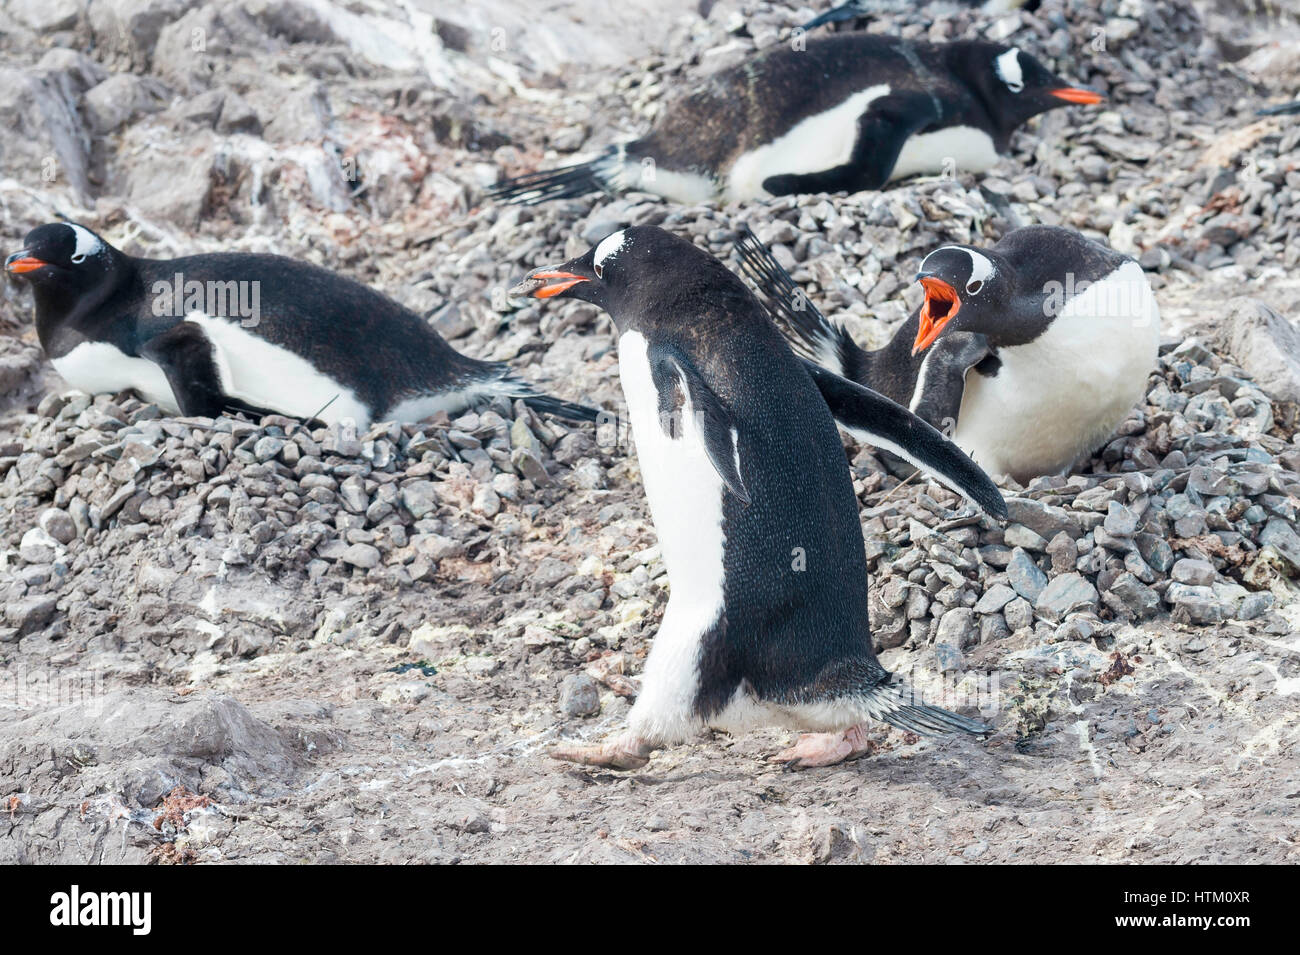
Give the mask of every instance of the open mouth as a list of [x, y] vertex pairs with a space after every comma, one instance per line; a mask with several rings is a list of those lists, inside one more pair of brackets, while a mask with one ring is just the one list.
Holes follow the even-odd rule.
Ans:
[[29, 255], [24, 251], [9, 256], [5, 261], [5, 270], [11, 273], [20, 274], [36, 270], [49, 265], [45, 261]]
[[509, 291], [510, 296], [539, 298], [543, 299], [556, 296], [582, 282], [590, 281], [585, 277], [565, 272], [544, 270], [531, 273]]
[[1103, 101], [1104, 97], [1098, 92], [1084, 88], [1060, 88], [1051, 91], [1051, 95], [1068, 103], [1084, 105], [1094, 105]]
[[944, 328], [956, 316], [962, 304], [953, 287], [943, 280], [931, 277], [923, 277], [919, 279], [925, 290], [925, 301], [921, 310], [919, 327], [912, 354], [916, 355], [930, 346], [937, 338]]

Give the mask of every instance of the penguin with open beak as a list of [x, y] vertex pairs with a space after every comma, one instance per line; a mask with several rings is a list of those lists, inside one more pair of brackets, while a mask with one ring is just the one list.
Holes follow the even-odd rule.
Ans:
[[873, 443], [906, 457], [996, 516], [1007, 513], [1001, 495], [987, 476], [941, 434], [889, 399], [795, 356], [743, 282], [705, 251], [657, 227], [634, 227], [617, 232], [571, 262], [531, 272], [511, 293], [545, 299], [578, 298], [608, 310], [617, 328], [620, 375], [641, 473], [669, 576], [671, 597], [645, 665], [643, 687], [621, 736], [602, 744], [560, 746], [551, 754], [560, 759], [619, 769], [642, 767], [654, 750], [683, 741], [708, 726], [735, 733], [770, 725], [812, 731], [779, 758], [802, 765], [823, 765], [862, 751], [864, 721], [874, 718], [917, 733], [986, 733], [990, 727], [927, 702], [878, 664], [868, 626], [866, 561], [856, 499], [835, 419]]

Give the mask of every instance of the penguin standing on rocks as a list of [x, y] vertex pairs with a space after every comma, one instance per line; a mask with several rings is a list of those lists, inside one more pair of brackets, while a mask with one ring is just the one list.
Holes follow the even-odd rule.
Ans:
[[771, 314], [796, 351], [830, 371], [877, 389], [945, 432], [986, 471], [1025, 483], [1037, 475], [1062, 473], [1105, 441], [1144, 393], [1159, 347], [1159, 309], [1139, 263], [1066, 228], [1031, 226], [1012, 231], [989, 249], [949, 244], [926, 256], [916, 277], [925, 289], [925, 300], [881, 350], [865, 351], [813, 306], [763, 245], [750, 232], [738, 245], [743, 271], [756, 283]]
[[417, 421], [444, 410], [451, 415], [495, 397], [521, 398], [533, 408], [575, 420], [595, 420], [596, 410], [537, 393], [502, 364], [474, 360], [455, 351], [420, 317], [373, 290], [321, 268], [285, 257], [242, 253], [204, 254], [170, 260], [139, 259], [126, 255], [81, 225], [53, 222], [28, 233], [23, 249], [6, 258], [6, 271], [31, 283], [35, 295], [37, 333], [46, 354], [68, 384], [90, 393], [132, 389], [172, 413], [213, 417], [225, 411], [274, 412], [331, 423], [351, 418], [362, 428], [374, 420]]
[[654, 226], [620, 230], [568, 264], [530, 273], [511, 294], [581, 299], [609, 311], [617, 329], [620, 374], [644, 483], [669, 576], [671, 597], [645, 666], [643, 685], [623, 735], [602, 745], [561, 747], [551, 754], [561, 759], [623, 770], [643, 766], [653, 750], [685, 740], [707, 726], [735, 732], [773, 724], [834, 734], [807, 736], [779, 758], [809, 766], [832, 763], [864, 748], [862, 721], [873, 718], [919, 733], [988, 733], [986, 725], [927, 704], [876, 662], [868, 626], [866, 561], [856, 499], [832, 414], [873, 441], [908, 458], [999, 516], [1006, 506], [989, 478], [935, 430], [886, 398], [796, 357], [743, 283], [707, 252]]
[[1012, 132], [1030, 118], [1058, 106], [1101, 102], [1099, 93], [1067, 84], [1025, 51], [978, 39], [935, 44], [867, 34], [845, 34], [809, 40], [797, 50], [785, 43], [769, 47], [740, 64], [715, 73], [694, 90], [667, 107], [653, 131], [641, 139], [608, 149], [588, 162], [499, 182], [493, 196], [527, 204], [607, 190], [639, 189], [686, 203], [718, 198], [740, 200], [787, 194], [879, 189], [888, 182], [915, 174], [988, 170], [1008, 148]]

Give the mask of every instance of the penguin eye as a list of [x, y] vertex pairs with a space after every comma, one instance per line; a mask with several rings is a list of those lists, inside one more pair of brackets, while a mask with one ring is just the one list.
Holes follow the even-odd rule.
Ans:
[[75, 264], [79, 264], [85, 261], [86, 257], [86, 253], [77, 253], [71, 256], [71, 262]]
[[978, 293], [982, 288], [983, 281], [975, 280], [968, 283], [966, 287], [967, 292], [973, 295]]
[[594, 264], [593, 268], [596, 276], [599, 279], [603, 279], [603, 266], [599, 264]]

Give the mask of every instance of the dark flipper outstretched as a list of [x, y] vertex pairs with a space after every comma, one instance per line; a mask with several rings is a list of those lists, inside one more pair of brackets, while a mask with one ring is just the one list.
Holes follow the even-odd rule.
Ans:
[[841, 376], [848, 376], [848, 369], [858, 367], [862, 351], [844, 329], [833, 324], [808, 298], [767, 248], [746, 225], [736, 249], [743, 274], [754, 283], [760, 294], [760, 300], [796, 353]]
[[1001, 518], [1007, 517], [1006, 505], [998, 488], [984, 471], [953, 443], [933, 427], [906, 409], [882, 395], [857, 383], [836, 375], [805, 359], [804, 364], [825, 399], [833, 417], [844, 428], [866, 442], [894, 453], [932, 475], [943, 484], [973, 501], [989, 514]]
[[518, 204], [530, 205], [552, 200], [579, 197], [597, 192], [608, 191], [616, 185], [615, 180], [622, 165], [617, 160], [618, 149], [609, 148], [599, 156], [589, 161], [549, 170], [543, 170], [500, 181], [489, 189], [488, 194], [491, 198]]

